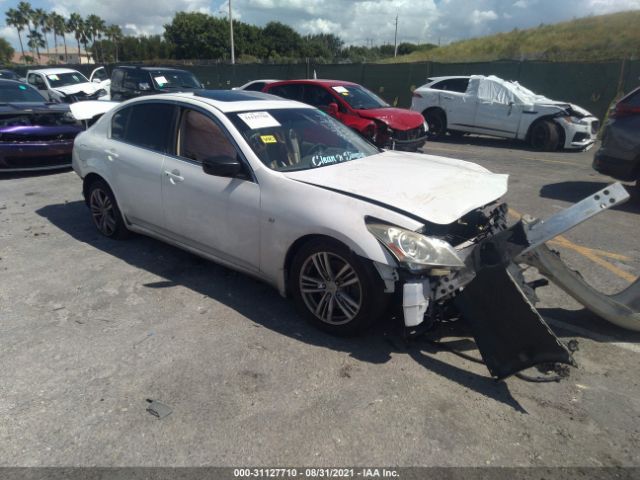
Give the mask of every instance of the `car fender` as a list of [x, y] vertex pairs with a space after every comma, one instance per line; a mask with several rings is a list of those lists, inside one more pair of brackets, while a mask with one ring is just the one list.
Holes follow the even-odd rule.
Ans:
[[[288, 252], [297, 241], [305, 237], [316, 236], [330, 237], [343, 243], [357, 255], [375, 262], [397, 268], [397, 262], [366, 228], [365, 217], [373, 217], [414, 231], [424, 225], [418, 220], [381, 206], [321, 187], [286, 178], [278, 172], [263, 172], [259, 181], [261, 188], [261, 207], [260, 270], [279, 290], [284, 296], [286, 292], [286, 262]], [[279, 200], [285, 198], [304, 198], [304, 202], [292, 202], [284, 205]]]

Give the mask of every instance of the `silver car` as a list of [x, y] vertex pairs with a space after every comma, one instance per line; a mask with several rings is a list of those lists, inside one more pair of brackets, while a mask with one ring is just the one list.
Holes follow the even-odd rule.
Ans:
[[[125, 238], [130, 231], [148, 235], [259, 278], [275, 286], [282, 295], [291, 295], [302, 314], [319, 327], [336, 334], [351, 334], [361, 331], [396, 305], [408, 329], [463, 315], [477, 326], [476, 337], [491, 372], [499, 378], [541, 361], [571, 362], [569, 352], [558, 342], [522, 292], [528, 291], [512, 258], [539, 245], [586, 217], [573, 214], [569, 222], [560, 217], [533, 232], [521, 222], [506, 228], [506, 205], [496, 202], [507, 190], [507, 175], [494, 174], [472, 163], [429, 155], [381, 150], [324, 112], [307, 105], [256, 92], [234, 91], [206, 91], [139, 98], [120, 104], [75, 139], [72, 165], [83, 181], [83, 190], [95, 227], [108, 238]], [[608, 194], [614, 205], [625, 199], [614, 187]], [[486, 342], [484, 337], [498, 334], [502, 342]], [[482, 303], [495, 296], [494, 307]]]

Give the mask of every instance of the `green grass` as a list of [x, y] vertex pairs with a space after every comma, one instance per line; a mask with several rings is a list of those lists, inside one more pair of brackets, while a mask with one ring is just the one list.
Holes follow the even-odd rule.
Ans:
[[541, 25], [535, 28], [524, 30], [515, 29], [511, 32], [459, 41], [430, 50], [418, 50], [408, 55], [381, 61], [387, 63], [428, 61], [455, 62], [505, 60], [586, 61], [596, 61], [640, 57], [640, 11], [628, 11], [607, 15], [595, 16], [549, 25]]

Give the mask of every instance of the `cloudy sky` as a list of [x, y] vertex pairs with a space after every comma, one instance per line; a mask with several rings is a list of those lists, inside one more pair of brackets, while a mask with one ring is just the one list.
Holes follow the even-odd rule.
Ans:
[[[393, 43], [395, 16], [399, 18], [399, 41], [445, 43], [460, 39], [520, 28], [526, 28], [586, 16], [640, 8], [640, 0], [377, 0], [232, 0], [234, 17], [246, 22], [261, 25], [276, 20], [289, 24], [301, 33], [335, 33], [348, 43], [357, 45]], [[169, 22], [176, 11], [199, 11], [217, 15], [226, 15], [229, 0], [31, 0], [32, 6], [57, 11], [65, 16], [75, 11], [84, 16], [91, 13], [99, 15], [109, 23], [119, 23], [128, 34], [162, 33], [162, 24]], [[13, 28], [0, 28], [0, 34], [16, 45], [18, 40]], [[16, 6], [19, 0], [0, 0], [3, 11]]]

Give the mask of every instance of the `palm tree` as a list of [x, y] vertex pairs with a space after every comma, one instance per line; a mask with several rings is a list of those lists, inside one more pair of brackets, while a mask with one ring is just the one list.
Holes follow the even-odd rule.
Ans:
[[86, 21], [87, 29], [87, 33], [91, 40], [93, 44], [96, 55], [95, 61], [99, 62], [99, 51], [98, 44], [96, 44], [96, 41], [101, 39], [104, 31], [106, 27], [104, 20], [94, 14], [92, 14], [87, 17]]
[[121, 28], [117, 25], [110, 25], [105, 29], [105, 33], [108, 39], [112, 42], [114, 49], [114, 56], [115, 62], [118, 62], [118, 43], [122, 37], [122, 33]]
[[66, 39], [65, 34], [68, 33], [66, 22], [64, 17], [56, 12], [51, 13], [52, 23], [52, 27], [54, 36], [61, 36], [63, 40], [64, 47], [65, 53], [65, 63], [68, 63], [68, 59]]
[[40, 59], [40, 48], [45, 48], [45, 43], [42, 34], [37, 30], [31, 30], [27, 36], [28, 40], [28, 45], [32, 50], [35, 50], [35, 56], [39, 63]]
[[67, 23], [69, 33], [73, 33], [75, 38], [77, 42], [79, 62], [81, 63], [81, 52], [80, 41], [85, 37], [84, 30], [84, 22], [81, 16], [77, 13], [72, 13]]
[[15, 27], [18, 33], [19, 41], [21, 50], [22, 58], [26, 65], [26, 61], [25, 54], [23, 44], [21, 36], [21, 32], [24, 31], [25, 24], [26, 22], [20, 11], [12, 8], [5, 13], [7, 26], [11, 26]]
[[48, 15], [47, 12], [40, 8], [33, 10], [32, 19], [34, 25], [34, 29], [40, 28], [43, 36], [47, 51], [49, 50], [49, 46], [48, 42], [47, 33], [50, 31], [47, 26], [47, 19]]
[[[33, 10], [31, 4], [28, 2], [22, 1], [17, 4], [17, 10], [23, 23], [23, 27], [26, 27], [27, 32], [31, 32], [33, 29], [31, 26], [31, 21]], [[31, 48], [32, 56], [36, 57], [33, 54], [33, 48], [28, 44], [29, 48]]]

